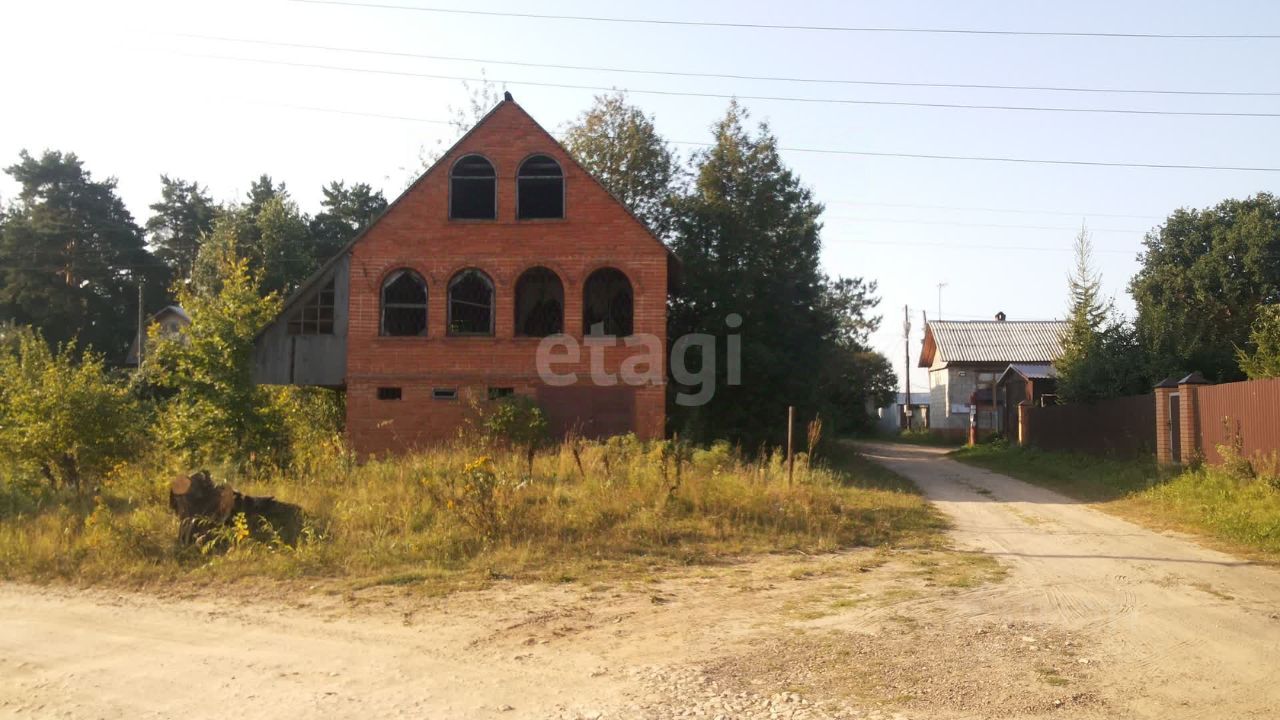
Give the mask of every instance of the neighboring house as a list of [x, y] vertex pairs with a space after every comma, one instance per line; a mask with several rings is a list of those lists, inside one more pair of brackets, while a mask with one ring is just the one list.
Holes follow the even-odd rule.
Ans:
[[[181, 307], [174, 305], [169, 305], [154, 314], [147, 321], [146, 326], [157, 325], [162, 336], [171, 336], [181, 334], [191, 323], [190, 318]], [[126, 355], [125, 364], [129, 366], [138, 366], [138, 338], [136, 333]]]
[[[896, 434], [909, 427], [918, 430], [928, 429], [929, 425], [930, 392], [915, 392], [911, 393], [909, 402], [906, 393], [896, 393], [894, 402], [887, 406], [876, 409], [877, 421], [877, 428], [881, 433]], [[910, 416], [906, 412], [909, 406], [911, 412]]]
[[[518, 393], [537, 399], [556, 434], [573, 430], [592, 437], [633, 432], [643, 438], [662, 437], [665, 423], [666, 315], [669, 271], [676, 262], [663, 243], [569, 156], [568, 152], [508, 96], [422, 175], [385, 212], [302, 285], [255, 342], [254, 377], [260, 383], [322, 386], [346, 390], [346, 436], [359, 454], [393, 452], [457, 437], [471, 404]], [[615, 374], [645, 340], [655, 352], [642, 384], [592, 382], [592, 368]], [[565, 386], [549, 381], [538, 365], [550, 361], [561, 380], [577, 373]], [[539, 355], [540, 344], [552, 335], [560, 345]]]
[[996, 399], [1001, 412], [1000, 417], [999, 431], [1010, 437], [1015, 436], [1018, 420], [1018, 405], [1025, 401], [1036, 406], [1056, 403], [1057, 371], [1053, 365], [1046, 363], [1013, 363], [1001, 374], [996, 383]]
[[987, 434], [1001, 430], [1001, 413], [997, 406], [996, 381], [1012, 364], [1048, 366], [1061, 355], [1061, 339], [1067, 325], [1062, 321], [1008, 321], [1001, 312], [994, 321], [933, 321], [926, 324], [923, 346], [918, 365], [929, 369], [930, 387], [930, 426], [936, 432], [956, 436], [966, 435], [969, 425], [971, 407], [975, 409], [979, 434]]

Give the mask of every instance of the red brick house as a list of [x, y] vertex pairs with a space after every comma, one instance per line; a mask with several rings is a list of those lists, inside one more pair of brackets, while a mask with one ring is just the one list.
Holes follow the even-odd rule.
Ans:
[[[518, 393], [536, 398], [557, 433], [573, 429], [596, 436], [633, 432], [643, 438], [661, 437], [665, 420], [666, 299], [673, 258], [663, 243], [571, 158], [570, 154], [508, 95], [366, 229], [317, 272], [286, 303], [279, 317], [258, 336], [255, 347], [255, 380], [261, 383], [327, 386], [346, 390], [346, 436], [360, 454], [392, 452], [455, 437], [471, 403]], [[539, 369], [539, 347], [550, 339], [563, 343], [552, 353], [559, 378], [577, 373], [576, 382], [550, 381]], [[615, 374], [628, 362], [644, 371], [644, 382], [596, 383], [591, 370]], [[647, 365], [636, 361], [638, 351], [655, 347]]]

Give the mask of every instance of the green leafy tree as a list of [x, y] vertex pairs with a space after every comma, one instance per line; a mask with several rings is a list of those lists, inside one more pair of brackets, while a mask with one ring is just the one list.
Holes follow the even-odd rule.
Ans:
[[1150, 375], [1157, 378], [1197, 370], [1216, 382], [1243, 378], [1235, 348], [1246, 346], [1259, 307], [1280, 302], [1280, 199], [1266, 192], [1243, 200], [1228, 200], [1205, 210], [1178, 210], [1145, 238], [1145, 249], [1139, 257], [1142, 266], [1129, 285], [1137, 307], [1136, 325], [1141, 342], [1150, 356]]
[[105, 368], [102, 355], [92, 352], [77, 353], [73, 343], [68, 343], [53, 351], [37, 331], [23, 327], [7, 329], [0, 336], [0, 409], [0, 456], [26, 473], [42, 478], [52, 485], [83, 489], [94, 486], [117, 464], [136, 451], [142, 418], [139, 408], [124, 384], [112, 380]]
[[365, 183], [356, 183], [348, 188], [344, 182], [336, 181], [323, 188], [322, 211], [309, 221], [313, 256], [321, 264], [336, 253], [383, 212], [388, 204], [383, 194]]
[[202, 244], [192, 282], [178, 289], [178, 299], [191, 318], [191, 324], [180, 336], [166, 336], [153, 328], [148, 372], [153, 373], [156, 383], [172, 392], [157, 425], [157, 435], [191, 462], [226, 462], [242, 467], [254, 462], [279, 462], [287, 449], [285, 421], [269, 390], [254, 384], [251, 373], [254, 336], [277, 314], [280, 304], [276, 294], [259, 295], [259, 283], [250, 269], [249, 260], [238, 255], [240, 223], [233, 217], [219, 218], [210, 237]]
[[148, 220], [145, 227], [156, 257], [168, 265], [176, 277], [187, 277], [191, 272], [202, 238], [211, 231], [218, 209], [206, 189], [196, 183], [161, 175], [161, 200], [150, 207], [154, 214]]
[[825, 390], [821, 404], [823, 417], [836, 418], [835, 431], [841, 434], [866, 432], [873, 429], [874, 424], [869, 409], [885, 407], [896, 399], [898, 379], [890, 361], [879, 352], [856, 347], [848, 347], [828, 354], [819, 383]]
[[[724, 334], [729, 314], [742, 317], [741, 385], [728, 385], [724, 362], [717, 365], [717, 392], [706, 406], [695, 408], [673, 407], [673, 424], [690, 440], [724, 436], [752, 447], [783, 440], [787, 405], [797, 405], [802, 417], [814, 415], [835, 393], [820, 379], [840, 377], [839, 371], [829, 371], [833, 354], [862, 350], [858, 344], [878, 321], [867, 314], [875, 306], [874, 285], [855, 279], [830, 281], [820, 270], [822, 206], [813, 200], [811, 192], [782, 162], [775, 138], [765, 124], [754, 135], [746, 129], [747, 113], [734, 102], [714, 129], [715, 145], [694, 156], [694, 187], [675, 204], [673, 247], [683, 262], [682, 288], [670, 307], [669, 333], [673, 339], [688, 333]], [[864, 413], [863, 407], [843, 407], [844, 414]]]
[[163, 298], [167, 277], [164, 267], [144, 248], [143, 233], [116, 194], [115, 180], [95, 181], [75, 155], [46, 150], [38, 159], [23, 150], [19, 162], [5, 170], [20, 186], [17, 201], [6, 211], [0, 241], [0, 317], [41, 328], [44, 338], [57, 345], [78, 338], [78, 347], [92, 346], [111, 359], [121, 359], [136, 332], [137, 286], [141, 280], [150, 288], [148, 304], [155, 307]]
[[669, 145], [657, 132], [653, 119], [636, 106], [629, 104], [624, 93], [619, 93], [596, 96], [593, 105], [570, 125], [564, 135], [564, 143], [572, 155], [615, 196], [660, 237], [667, 238], [672, 226], [672, 202], [676, 191], [675, 182], [679, 178], [676, 158]]
[[[251, 186], [244, 204], [225, 208], [223, 212], [235, 229], [231, 234], [236, 244], [236, 255], [248, 260], [251, 271], [258, 279], [264, 292], [290, 293], [317, 268], [322, 261], [314, 247], [309, 218], [300, 210], [283, 183], [277, 184], [267, 175], [261, 175]], [[201, 259], [197, 258], [193, 275], [203, 271], [199, 267]]]
[[1259, 379], [1280, 377], [1280, 305], [1272, 304], [1260, 308], [1251, 330], [1248, 350], [1237, 348], [1237, 356], [1240, 367], [1249, 379]]

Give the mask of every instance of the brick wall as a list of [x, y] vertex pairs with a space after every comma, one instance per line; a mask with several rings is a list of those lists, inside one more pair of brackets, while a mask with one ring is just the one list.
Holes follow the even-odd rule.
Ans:
[[[539, 339], [515, 337], [513, 289], [521, 273], [541, 265], [556, 272], [564, 286], [565, 333], [582, 342], [582, 290], [588, 274], [601, 267], [615, 267], [627, 275], [634, 292], [634, 333], [656, 336], [659, 349], [655, 384], [635, 388], [633, 431], [645, 438], [660, 437], [664, 432], [667, 265], [667, 251], [630, 214], [566, 155], [559, 145], [514, 102], [504, 102], [399, 199], [353, 249], [351, 258], [347, 371], [347, 431], [354, 448], [364, 454], [395, 450], [455, 436], [466, 409], [466, 394], [485, 399], [489, 387], [507, 387], [535, 396], [539, 387], [535, 359]], [[448, 337], [446, 333], [447, 283], [456, 272], [468, 268], [479, 268], [492, 279], [495, 290], [495, 332], [493, 337]], [[427, 337], [380, 337], [380, 293], [384, 278], [401, 267], [415, 270], [428, 284]], [[516, 172], [520, 163], [534, 152], [549, 155], [559, 162], [565, 173], [565, 219], [516, 221]], [[494, 165], [497, 175], [497, 220], [449, 220], [449, 168], [456, 159], [468, 153], [481, 153]], [[580, 384], [589, 383], [590, 358], [584, 347], [579, 363], [557, 363], [556, 372], [578, 371]], [[604, 349], [604, 368], [613, 373], [634, 350], [620, 346]], [[432, 399], [434, 388], [458, 388], [459, 400]], [[399, 387], [400, 400], [377, 400], [378, 387]]]

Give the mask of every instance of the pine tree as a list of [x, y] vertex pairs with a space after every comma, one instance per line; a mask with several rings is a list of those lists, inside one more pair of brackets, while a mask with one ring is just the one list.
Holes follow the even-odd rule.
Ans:
[[186, 278], [191, 272], [202, 238], [211, 231], [218, 209], [206, 189], [194, 182], [189, 183], [177, 178], [161, 175], [161, 200], [150, 207], [154, 214], [147, 222], [145, 227], [156, 256], [168, 265], [175, 276]]
[[726, 319], [731, 313], [742, 317], [741, 386], [728, 386], [724, 367], [718, 366], [717, 395], [702, 408], [675, 408], [672, 421], [687, 437], [727, 437], [751, 447], [782, 441], [787, 405], [796, 405], [803, 418], [825, 409], [851, 417], [860, 416], [864, 408], [832, 407], [830, 399], [848, 394], [822, 381], [854, 376], [852, 355], [878, 320], [868, 315], [877, 302], [873, 287], [858, 279], [832, 281], [820, 271], [822, 205], [781, 160], [775, 137], [764, 123], [753, 136], [745, 127], [749, 114], [734, 102], [715, 128], [715, 145], [694, 157], [695, 183], [690, 193], [675, 204], [673, 247], [683, 264], [681, 290], [671, 303], [669, 329], [672, 338], [688, 333], [726, 334]]
[[310, 221], [311, 240], [313, 257], [320, 263], [326, 261], [366, 227], [384, 211], [388, 204], [383, 194], [365, 183], [356, 183], [348, 188], [344, 182], [334, 181], [322, 189], [323, 196], [322, 205], [324, 209]]
[[1067, 327], [1062, 340], [1063, 354], [1055, 363], [1058, 374], [1058, 395], [1065, 402], [1090, 402], [1140, 389], [1141, 363], [1140, 354], [1132, 351], [1134, 339], [1126, 323], [1118, 318], [1108, 321], [1114, 312], [1112, 303], [1102, 297], [1100, 274], [1094, 268], [1092, 256], [1093, 249], [1090, 233], [1083, 226], [1074, 243], [1075, 265], [1068, 277], [1069, 301]]
[[39, 327], [46, 340], [55, 344], [78, 338], [78, 348], [94, 347], [110, 361], [120, 361], [136, 332], [138, 282], [148, 287], [147, 307], [154, 308], [163, 300], [167, 283], [165, 268], [145, 248], [142, 232], [116, 193], [116, 180], [95, 181], [75, 154], [47, 151], [38, 159], [23, 150], [19, 162], [5, 170], [21, 186], [17, 201], [7, 212], [0, 237], [0, 318]]

